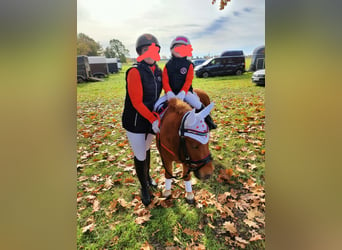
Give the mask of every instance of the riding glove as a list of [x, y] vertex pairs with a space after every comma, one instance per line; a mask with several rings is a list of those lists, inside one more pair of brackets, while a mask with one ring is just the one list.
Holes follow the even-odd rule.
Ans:
[[152, 129], [154, 132], [156, 134], [160, 132], [159, 126], [159, 122], [160, 121], [156, 120], [152, 123]]
[[185, 91], [183, 90], [179, 92], [176, 97], [181, 100], [183, 101], [185, 97]]
[[167, 99], [168, 101], [173, 98], [176, 98], [175, 94], [171, 91], [168, 91], [166, 95], [167, 95]]

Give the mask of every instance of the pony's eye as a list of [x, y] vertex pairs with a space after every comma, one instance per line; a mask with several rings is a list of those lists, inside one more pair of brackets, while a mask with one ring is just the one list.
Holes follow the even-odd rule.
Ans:
[[195, 149], [199, 149], [199, 146], [197, 145], [192, 145], [192, 148]]

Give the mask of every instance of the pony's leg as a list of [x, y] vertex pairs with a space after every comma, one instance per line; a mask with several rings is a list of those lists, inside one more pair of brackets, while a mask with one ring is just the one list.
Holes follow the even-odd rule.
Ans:
[[170, 198], [172, 194], [171, 191], [172, 184], [172, 180], [170, 174], [172, 174], [172, 163], [165, 163], [163, 160], [163, 164], [165, 168], [168, 171], [165, 171], [165, 188], [163, 192], [163, 197], [168, 198]]
[[172, 179], [165, 178], [165, 190], [163, 192], [163, 197], [168, 198], [170, 198], [172, 194], [171, 192], [172, 180]]
[[194, 194], [192, 190], [191, 175], [189, 174], [184, 180], [185, 187], [186, 193], [185, 197], [187, 202], [190, 204], [196, 203], [195, 202]]

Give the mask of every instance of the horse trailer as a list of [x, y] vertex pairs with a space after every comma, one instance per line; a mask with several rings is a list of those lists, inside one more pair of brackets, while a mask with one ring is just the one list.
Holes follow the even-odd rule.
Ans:
[[93, 76], [96, 77], [101, 78], [108, 77], [109, 73], [108, 66], [106, 59], [104, 56], [88, 56], [90, 68]]
[[77, 55], [77, 83], [90, 82], [97, 82], [102, 81], [104, 80], [94, 77], [91, 71], [91, 68], [89, 63], [88, 56], [83, 55], [79, 55], [78, 57]]
[[80, 83], [88, 81], [88, 79], [92, 76], [90, 67], [88, 59], [88, 57], [83, 55], [79, 55], [81, 56], [77, 56], [77, 82]]
[[254, 49], [253, 52], [251, 62], [249, 69], [249, 71], [255, 71], [260, 69], [264, 69], [265, 67], [265, 46], [263, 45]]
[[119, 71], [118, 59], [116, 58], [106, 58], [107, 63], [108, 65], [108, 69], [110, 73], [118, 73]]

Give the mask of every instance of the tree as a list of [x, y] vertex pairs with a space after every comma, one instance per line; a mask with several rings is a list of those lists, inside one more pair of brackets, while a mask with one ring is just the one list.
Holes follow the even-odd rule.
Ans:
[[[223, 10], [227, 4], [227, 3], [231, 1], [232, 0], [220, 0], [220, 6], [219, 10]], [[216, 0], [212, 0], [212, 4], [215, 4]]]
[[116, 39], [114, 39], [110, 40], [110, 46], [105, 49], [104, 53], [106, 57], [111, 58], [119, 58], [121, 62], [125, 63], [126, 61], [126, 56], [130, 55], [129, 54], [129, 49], [128, 51], [122, 43], [122, 42]]
[[93, 39], [83, 33], [79, 33], [77, 37], [77, 55], [98, 56], [98, 51], [102, 50], [101, 49], [101, 45]]

